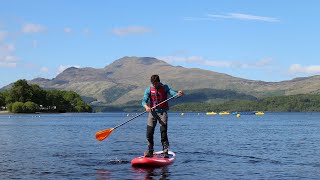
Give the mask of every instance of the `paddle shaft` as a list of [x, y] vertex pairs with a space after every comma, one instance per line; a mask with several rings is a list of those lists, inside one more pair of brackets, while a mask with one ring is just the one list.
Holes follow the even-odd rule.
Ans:
[[[121, 124], [120, 124], [113, 128], [114, 129], [115, 129], [129, 122], [142, 115], [146, 113], [148, 111], [145, 111], [141, 113], [128, 120]], [[164, 103], [176, 97], [178, 94], [169, 98], [164, 101], [163, 101], [160, 103], [151, 108], [151, 110], [155, 109], [155, 108]]]

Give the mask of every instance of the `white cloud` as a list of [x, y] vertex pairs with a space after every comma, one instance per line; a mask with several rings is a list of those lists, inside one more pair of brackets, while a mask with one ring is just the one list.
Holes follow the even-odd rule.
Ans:
[[267, 66], [270, 64], [271, 60], [270, 58], [266, 58], [252, 63], [247, 63], [231, 61], [221, 60], [209, 60], [204, 58], [200, 56], [191, 56], [187, 57], [175, 56], [167, 56], [163, 57], [158, 57], [158, 59], [161, 59], [171, 64], [178, 63], [192, 63], [200, 65], [215, 67], [232, 68], [236, 67], [241, 68], [262, 68]]
[[247, 14], [237, 13], [229, 13], [225, 15], [215, 14], [208, 14], [209, 17], [216, 18], [234, 19], [243, 20], [259, 21], [270, 22], [276, 22], [280, 21], [276, 18], [263, 16], [259, 16]]
[[39, 24], [35, 24], [29, 23], [28, 24], [24, 24], [21, 31], [24, 33], [37, 33], [42, 32], [46, 30], [46, 27], [43, 26]]
[[259, 16], [252, 15], [248, 14], [234, 13], [230, 13], [229, 15], [234, 18], [236, 19], [245, 20], [253, 20], [258, 21], [273, 22], [279, 22], [279, 20], [278, 19], [273, 17]]
[[18, 58], [14, 56], [10, 55], [6, 55], [4, 56], [0, 56], [0, 67], [10, 67], [12, 68], [17, 66], [17, 62]]
[[68, 27], [65, 27], [64, 30], [65, 33], [72, 33], [72, 28]]
[[62, 72], [66, 69], [70, 67], [74, 67], [79, 68], [81, 67], [78, 65], [61, 65], [58, 67], [57, 74], [60, 74]]
[[2, 62], [0, 59], [0, 67], [4, 67], [15, 68], [17, 65], [17, 63], [11, 62]]
[[7, 62], [16, 62], [17, 60], [17, 58], [16, 57], [11, 55], [6, 55], [8, 56], [4, 56], [4, 61]]
[[319, 65], [303, 66], [299, 64], [292, 64], [289, 68], [289, 73], [295, 74], [296, 73], [301, 73], [312, 74], [316, 74], [320, 73], [320, 65]]
[[148, 27], [136, 26], [128, 26], [130, 27], [118, 28], [114, 28], [112, 31], [115, 35], [122, 36], [134, 34], [142, 34], [146, 33], [151, 32], [151, 29], [147, 28]]
[[237, 13], [229, 13], [225, 14], [208, 14], [204, 17], [185, 17], [184, 20], [191, 21], [199, 21], [208, 20], [225, 19], [234, 19], [244, 21], [255, 21], [272, 22], [279, 22], [279, 20], [278, 19], [273, 17], [259, 16], [249, 14]]
[[0, 67], [16, 67], [17, 65], [18, 58], [14, 55], [15, 50], [15, 46], [12, 44], [5, 44], [7, 45], [0, 46]]

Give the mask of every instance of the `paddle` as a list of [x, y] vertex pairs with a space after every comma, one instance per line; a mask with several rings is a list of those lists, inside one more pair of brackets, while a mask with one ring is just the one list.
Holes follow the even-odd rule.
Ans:
[[[108, 137], [112, 132], [112, 131], [125, 124], [131, 121], [147, 112], [148, 111], [145, 111], [141, 113], [128, 120], [123, 123], [112, 128], [106, 129], [107, 130], [102, 130], [96, 133], [96, 138], [98, 141], [102, 141]], [[178, 94], [169, 98], [164, 101], [163, 101], [155, 106], [151, 108], [151, 110], [156, 108], [158, 106], [176, 97], [177, 96], [178, 96]]]

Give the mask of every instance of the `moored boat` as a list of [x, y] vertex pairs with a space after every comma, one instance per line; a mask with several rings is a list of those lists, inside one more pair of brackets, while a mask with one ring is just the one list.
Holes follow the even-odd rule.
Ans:
[[229, 115], [230, 113], [226, 111], [223, 111], [218, 114], [220, 115]]
[[259, 111], [254, 114], [258, 115], [264, 115], [264, 112], [260, 111]]
[[207, 112], [206, 115], [216, 115], [218, 113], [214, 112]]

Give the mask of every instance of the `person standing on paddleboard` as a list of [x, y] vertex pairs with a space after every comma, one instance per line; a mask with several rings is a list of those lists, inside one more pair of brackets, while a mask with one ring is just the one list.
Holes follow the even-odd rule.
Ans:
[[[161, 141], [163, 147], [164, 157], [167, 158], [169, 157], [168, 153], [169, 147], [169, 143], [167, 133], [168, 123], [168, 116], [167, 112], [169, 109], [168, 102], [160, 104], [161, 102], [166, 100], [168, 95], [180, 97], [183, 94], [181, 90], [177, 92], [173, 90], [167, 85], [160, 82], [160, 77], [157, 75], [151, 75], [151, 84], [145, 91], [142, 101], [142, 106], [149, 112], [148, 116], [147, 131], [148, 152], [147, 151], [146, 157], [153, 157], [154, 148], [154, 140], [153, 142], [154, 131], [158, 120], [160, 125]], [[151, 108], [157, 105], [159, 106], [153, 109]], [[150, 106], [147, 105], [150, 100]]]

